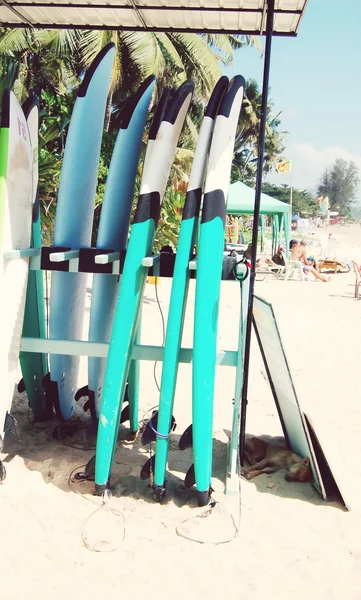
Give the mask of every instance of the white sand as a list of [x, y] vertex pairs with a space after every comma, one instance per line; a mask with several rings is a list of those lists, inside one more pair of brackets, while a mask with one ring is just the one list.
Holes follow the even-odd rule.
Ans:
[[[108, 506], [120, 513], [101, 510], [85, 523], [100, 502], [91, 495], [92, 483], [67, 485], [72, 468], [86, 463], [93, 453], [73, 449], [51, 439], [51, 429], [36, 429], [28, 422], [25, 396], [15, 398], [13, 410], [21, 429], [21, 439], [8, 438], [3, 456], [9, 475], [0, 489], [0, 568], [2, 587], [1, 597], [8, 600], [40, 596], [55, 599], [100, 597], [105, 600], [117, 597], [152, 598], [167, 596], [173, 599], [225, 598], [229, 599], [272, 598], [360, 599], [361, 545], [360, 541], [361, 423], [360, 365], [361, 351], [361, 303], [353, 299], [354, 274], [335, 274], [329, 284], [269, 281], [256, 284], [256, 292], [274, 305], [301, 406], [311, 417], [343, 492], [353, 510], [348, 513], [338, 504], [323, 502], [311, 484], [286, 483], [282, 472], [241, 482], [241, 529], [236, 539], [225, 545], [202, 545], [189, 542], [176, 535], [176, 528], [183, 520], [205, 512], [195, 506], [193, 492], [184, 492], [181, 483], [192, 459], [190, 450], [183, 453], [177, 450], [179, 436], [190, 422], [191, 406], [191, 371], [189, 366], [180, 366], [175, 411], [178, 426], [171, 442], [168, 503], [154, 504], [147, 482], [141, 482], [139, 472], [148, 455], [139, 442], [118, 448], [114, 471], [115, 493]], [[222, 541], [232, 536], [233, 528], [228, 510], [239, 524], [236, 500], [223, 497], [227, 440], [231, 425], [234, 369], [219, 367], [216, 387], [214, 473], [215, 498], [221, 502], [209, 517], [182, 525], [182, 531], [208, 541]], [[277, 413], [268, 385], [262, 375], [264, 368], [253, 337], [247, 432], [254, 434], [282, 435]], [[237, 338], [239, 286], [226, 281], [222, 285], [219, 348], [235, 349]], [[162, 342], [161, 323], [153, 286], [148, 285], [145, 293], [143, 342], [157, 344]], [[143, 363], [141, 372], [140, 393], [140, 415], [157, 403], [157, 392], [152, 375], [153, 363]], [[335, 229], [335, 237], [343, 244], [340, 253], [356, 259], [361, 258], [361, 228], [355, 227]], [[183, 345], [191, 345], [194, 289], [192, 284]], [[160, 303], [166, 311], [169, 295], [169, 281], [162, 280], [159, 290]], [[84, 546], [83, 539], [90, 545], [114, 552], [91, 552]], [[86, 383], [86, 361], [83, 360], [79, 386]], [[86, 499], [74, 491], [89, 492]]]

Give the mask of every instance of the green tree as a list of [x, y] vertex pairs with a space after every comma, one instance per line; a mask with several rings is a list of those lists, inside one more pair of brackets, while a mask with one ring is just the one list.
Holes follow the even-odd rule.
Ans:
[[[258, 147], [258, 140], [260, 128], [262, 94], [256, 81], [251, 79], [246, 84], [245, 96], [243, 101], [240, 120], [239, 130], [237, 134], [235, 146], [235, 153], [232, 170], [232, 182], [240, 180], [249, 185], [254, 185], [256, 179]], [[281, 132], [279, 128], [281, 124], [280, 117], [280, 113], [273, 116], [273, 101], [269, 100], [267, 108], [267, 116], [264, 159], [263, 169], [264, 173], [270, 172], [275, 165], [281, 158], [284, 147], [283, 135], [287, 132]]]
[[353, 161], [347, 162], [345, 159], [337, 158], [332, 167], [325, 170], [322, 176], [319, 184], [317, 190], [318, 195], [329, 196], [331, 210], [337, 207], [342, 215], [347, 216], [351, 214], [352, 203], [355, 201], [358, 188], [360, 182], [359, 169]]
[[[293, 214], [298, 214], [303, 217], [311, 217], [319, 215], [319, 207], [316, 199], [311, 193], [306, 190], [301, 190], [297, 188], [292, 188], [292, 210]], [[284, 184], [279, 186], [271, 183], [264, 183], [262, 186], [262, 192], [282, 202], [289, 204], [290, 202], [290, 186]]]

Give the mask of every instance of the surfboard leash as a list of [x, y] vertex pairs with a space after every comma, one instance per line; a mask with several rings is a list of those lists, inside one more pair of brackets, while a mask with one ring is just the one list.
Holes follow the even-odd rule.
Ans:
[[[210, 501], [206, 510], [194, 517], [190, 517], [182, 521], [175, 527], [175, 531], [178, 536], [192, 542], [204, 545], [223, 545], [232, 542], [238, 535], [240, 531], [241, 521], [241, 502], [239, 502], [238, 524], [236, 524], [235, 519], [229, 510], [221, 502], [216, 500], [212, 495], [215, 491], [210, 487]], [[195, 519], [204, 519], [212, 515], [213, 510], [218, 505], [229, 515], [234, 531], [233, 535], [229, 539], [218, 541], [209, 541], [197, 539], [182, 532], [181, 526]], [[240, 499], [241, 487], [241, 480], [239, 476], [239, 497]]]
[[[164, 347], [165, 341], [165, 321], [163, 312], [160, 303], [158, 293], [158, 286], [157, 279], [158, 279], [156, 276], [154, 285], [155, 289], [155, 294], [158, 306], [162, 321], [162, 332], [163, 338], [162, 345], [160, 346]], [[160, 393], [160, 386], [159, 386], [156, 374], [156, 368], [158, 361], [154, 362], [153, 374], [154, 380], [157, 388]]]
[[80, 469], [86, 469], [87, 465], [79, 465], [72, 470], [68, 479], [68, 486], [76, 493], [84, 498], [87, 502], [91, 503], [98, 507], [82, 522], [81, 535], [83, 544], [89, 551], [96, 552], [114, 552], [117, 548], [104, 549], [94, 547], [89, 541], [86, 535], [85, 530], [87, 524], [100, 510], [105, 510], [111, 513], [117, 517], [120, 517], [123, 523], [123, 531], [120, 543], [124, 542], [126, 531], [126, 519], [123, 512], [110, 506], [110, 501], [112, 497], [112, 493], [110, 488], [107, 488], [100, 499], [101, 503], [88, 497], [76, 488], [71, 485], [73, 483], [79, 483], [90, 480], [83, 478], [74, 479], [73, 477], [74, 473]]

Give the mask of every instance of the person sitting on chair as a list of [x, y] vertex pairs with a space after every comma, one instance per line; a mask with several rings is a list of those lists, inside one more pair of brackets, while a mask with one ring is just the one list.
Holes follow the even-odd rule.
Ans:
[[[256, 267], [261, 267], [262, 265], [266, 265], [273, 268], [279, 268], [279, 264], [278, 266], [271, 258], [263, 256], [257, 259], [256, 260]], [[250, 265], [252, 250], [252, 244], [249, 244], [244, 254], [245, 258], [249, 261]]]
[[316, 266], [316, 262], [312, 256], [307, 256], [307, 242], [304, 238], [300, 241], [300, 245], [304, 251], [304, 261], [306, 265], [314, 267], [317, 270]]
[[293, 239], [290, 242], [290, 257], [291, 261], [300, 261], [302, 264], [302, 268], [303, 272], [307, 275], [311, 272], [315, 278], [323, 282], [327, 282], [331, 279], [325, 276], [320, 273], [312, 266], [308, 262], [306, 255], [306, 250], [297, 240]]

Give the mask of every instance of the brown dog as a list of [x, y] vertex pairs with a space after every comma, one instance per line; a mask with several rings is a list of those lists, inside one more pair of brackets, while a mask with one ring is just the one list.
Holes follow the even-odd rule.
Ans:
[[286, 481], [291, 481], [308, 482], [313, 480], [309, 457], [303, 459], [295, 453], [280, 446], [270, 444], [259, 438], [253, 437], [246, 440], [245, 444], [244, 453], [245, 458], [250, 466], [242, 468], [242, 473], [247, 479], [251, 479], [263, 473], [272, 473], [281, 469], [285, 469], [288, 471], [285, 477]]

